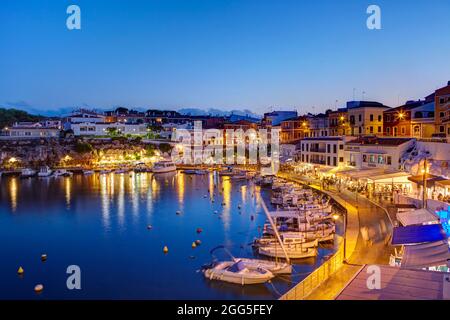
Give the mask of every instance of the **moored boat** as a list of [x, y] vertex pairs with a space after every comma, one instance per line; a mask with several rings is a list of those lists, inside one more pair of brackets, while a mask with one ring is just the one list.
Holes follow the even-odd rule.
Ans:
[[240, 261], [226, 261], [214, 263], [210, 266], [206, 267], [203, 271], [205, 277], [210, 280], [217, 280], [241, 285], [262, 284], [274, 278], [274, 274], [268, 270], [251, 263], [252, 264], [247, 264], [243, 261], [239, 260]]
[[38, 177], [50, 177], [52, 175], [53, 171], [47, 166], [42, 166], [44, 167], [41, 167], [39, 172], [38, 173]]
[[172, 161], [168, 160], [163, 160], [165, 161], [160, 161], [155, 163], [153, 169], [152, 168], [153, 173], [164, 173], [176, 171], [177, 169], [175, 165]]
[[37, 172], [35, 172], [37, 171], [29, 168], [25, 168], [21, 170], [21, 174], [20, 177], [23, 178], [27, 178], [35, 176]]

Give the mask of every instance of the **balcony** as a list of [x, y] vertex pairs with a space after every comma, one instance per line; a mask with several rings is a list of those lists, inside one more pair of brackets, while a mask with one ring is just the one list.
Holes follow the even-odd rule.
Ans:
[[326, 148], [317, 148], [311, 147], [309, 151], [311, 152], [320, 153], [324, 153], [326, 152]]

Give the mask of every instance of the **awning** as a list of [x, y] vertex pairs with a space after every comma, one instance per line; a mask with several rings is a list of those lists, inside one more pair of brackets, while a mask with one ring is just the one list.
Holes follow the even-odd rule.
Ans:
[[438, 241], [436, 242], [429, 243], [407, 246], [405, 246], [403, 256], [401, 263], [401, 268], [423, 268], [436, 266], [447, 265], [447, 260], [450, 260], [450, 255], [448, 243], [445, 241]]
[[408, 226], [402, 227], [395, 227], [393, 231], [392, 245], [408, 245], [439, 241], [441, 240], [445, 240], [447, 237], [441, 225], [439, 224], [433, 224], [431, 225]]
[[443, 188], [450, 188], [450, 181], [449, 179], [445, 179], [447, 180], [438, 181], [437, 180], [436, 185]]
[[380, 168], [368, 168], [366, 169], [354, 170], [342, 172], [338, 173], [338, 175], [345, 176], [354, 179], [360, 179], [369, 177], [376, 174], [380, 174], [385, 171], [384, 170]]
[[417, 209], [419, 210], [397, 212], [397, 219], [403, 226], [418, 225], [424, 224], [427, 223], [438, 223], [439, 221], [438, 217], [433, 213], [430, 211], [426, 209]]
[[370, 176], [366, 177], [372, 182], [377, 183], [405, 183], [409, 182], [408, 177], [411, 175], [405, 172], [396, 172], [394, 173], [387, 173], [378, 175]]
[[[446, 179], [440, 176], [430, 175], [432, 174], [426, 174], [425, 176], [426, 182], [428, 187], [434, 186], [435, 182], [440, 181], [446, 180]], [[419, 176], [414, 176], [408, 177], [408, 180], [417, 184], [421, 186], [423, 185], [423, 181], [424, 179], [423, 175], [417, 175]]]

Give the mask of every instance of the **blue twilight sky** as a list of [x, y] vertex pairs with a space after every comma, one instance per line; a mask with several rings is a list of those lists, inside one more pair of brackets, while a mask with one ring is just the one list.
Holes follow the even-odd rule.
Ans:
[[[450, 0], [391, 0], [385, 1], [339, 0], [146, 0], [1, 0], [0, 5], [0, 106], [42, 111], [83, 105], [98, 108], [107, 108], [119, 105], [141, 108], [182, 108], [187, 107], [231, 109], [248, 109], [261, 113], [273, 108], [297, 109], [302, 112], [319, 112], [352, 99], [354, 90], [356, 99], [362, 98], [379, 101], [392, 106], [409, 99], [421, 98], [447, 83], [450, 77]], [[366, 10], [369, 4], [378, 4], [382, 11], [382, 31], [368, 30], [366, 26]], [[72, 3], [81, 7], [82, 30], [69, 31], [66, 27], [66, 9]]]

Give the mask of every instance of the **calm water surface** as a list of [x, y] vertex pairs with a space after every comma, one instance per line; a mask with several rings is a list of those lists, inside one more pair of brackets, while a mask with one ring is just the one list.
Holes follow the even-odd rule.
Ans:
[[[0, 299], [275, 299], [303, 278], [323, 261], [323, 257], [333, 252], [333, 247], [320, 249], [319, 257], [302, 261], [295, 266], [296, 274], [273, 281], [273, 286], [269, 284], [244, 287], [206, 280], [199, 270], [202, 265], [211, 261], [210, 249], [223, 244], [236, 256], [254, 257], [250, 243], [259, 234], [258, 227], [264, 224], [265, 218], [258, 195], [268, 200], [270, 191], [255, 186], [250, 182], [235, 182], [213, 174], [202, 176], [190, 176], [180, 173], [158, 174], [140, 173], [142, 174], [75, 175], [71, 178], [20, 179], [16, 177], [2, 177], [0, 184]], [[66, 270], [69, 265], [78, 265], [81, 269], [81, 290], [68, 290], [66, 286]], [[33, 287], [40, 282], [46, 287], [40, 295], [34, 294]], [[190, 245], [198, 238], [203, 243], [194, 250]], [[25, 272], [23, 278], [17, 275], [18, 266], [23, 266]], [[41, 262], [40, 257], [43, 252], [49, 256], [47, 262]], [[163, 246], [169, 246], [168, 254], [163, 253]], [[219, 258], [226, 258], [226, 254], [218, 252]], [[203, 232], [197, 233], [197, 228], [202, 228]]]

